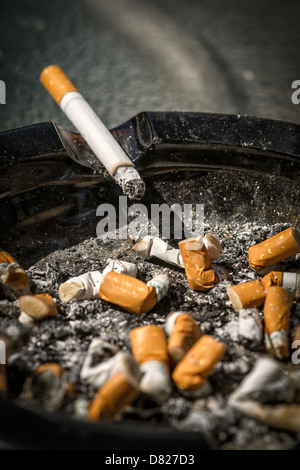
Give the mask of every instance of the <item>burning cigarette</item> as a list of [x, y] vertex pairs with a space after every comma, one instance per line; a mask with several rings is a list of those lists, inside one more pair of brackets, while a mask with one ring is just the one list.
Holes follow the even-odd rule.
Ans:
[[132, 350], [134, 357], [140, 365], [142, 376], [140, 384], [140, 390], [147, 395], [154, 401], [159, 404], [163, 403], [169, 396], [171, 391], [169, 364], [166, 339], [164, 331], [162, 328], [156, 325], [146, 325], [131, 330], [130, 334]]
[[298, 298], [300, 297], [300, 275], [295, 272], [283, 272], [273, 271], [263, 277], [262, 281], [266, 289], [272, 286], [277, 286], [282, 287], [288, 291], [293, 297]]
[[[118, 347], [104, 341], [100, 338], [94, 338], [89, 347], [88, 353], [83, 364], [80, 375], [81, 380], [88, 382], [98, 388], [102, 386], [117, 372], [121, 371], [125, 373], [129, 370], [135, 370], [134, 375], [138, 377], [139, 371], [139, 367], [132, 355], [123, 351], [119, 351]], [[106, 359], [103, 359], [103, 355], [105, 355]], [[96, 365], [95, 360], [97, 360]]]
[[64, 73], [57, 65], [52, 65], [45, 68], [42, 72], [40, 78], [42, 83], [53, 98], [74, 125], [82, 135], [96, 156], [114, 179], [121, 187], [124, 193], [131, 199], [138, 199], [142, 198], [145, 192], [145, 185], [138, 172], [124, 151], [90, 106]]
[[206, 395], [211, 392], [211, 388], [207, 378], [208, 376], [213, 370], [218, 361], [222, 358], [226, 350], [225, 346], [219, 341], [208, 335], [203, 335], [192, 347], [177, 366], [173, 372], [172, 377], [179, 390], [184, 394], [192, 398], [197, 398]]
[[23, 269], [14, 258], [12, 258], [7, 252], [3, 251], [0, 254], [0, 276], [2, 283], [7, 285], [15, 289], [22, 289], [28, 285], [29, 281], [28, 276]]
[[227, 293], [230, 300], [235, 310], [238, 312], [243, 309], [247, 309], [260, 306], [264, 303], [266, 295], [266, 290], [261, 278], [253, 281], [238, 284], [227, 288]]
[[45, 293], [42, 294], [32, 295], [24, 295], [19, 298], [19, 304], [21, 311], [25, 312], [29, 316], [35, 320], [40, 320], [49, 316], [59, 314], [55, 303], [51, 295]]
[[[180, 251], [180, 249], [176, 249], [171, 247], [164, 241], [158, 237], [146, 235], [139, 241], [133, 246], [133, 249], [147, 259], [154, 257], [159, 259], [169, 264], [174, 265], [178, 267], [184, 268], [184, 265]], [[222, 248], [218, 240], [212, 234], [209, 233], [203, 238], [203, 242], [207, 250], [209, 258], [212, 261], [220, 257], [222, 253]]]
[[264, 308], [265, 334], [265, 339], [267, 350], [277, 357], [279, 360], [289, 356], [289, 351], [288, 336], [290, 317], [290, 311], [293, 300], [293, 298], [289, 292], [281, 287], [273, 286], [268, 289], [265, 301]]
[[179, 246], [186, 274], [190, 288], [194, 290], [199, 290], [203, 291], [208, 290], [215, 286], [215, 285], [228, 277], [228, 273], [225, 268], [218, 266], [218, 272], [215, 272], [210, 260], [206, 247], [202, 238], [200, 237], [184, 240], [179, 242]]
[[104, 278], [100, 286], [99, 297], [106, 301], [118, 305], [129, 312], [137, 314], [148, 313], [166, 294], [169, 288], [169, 280], [168, 276], [163, 274], [155, 276], [153, 279], [146, 284], [140, 280], [136, 279], [125, 274], [122, 274], [111, 271]]
[[165, 327], [166, 332], [169, 337], [167, 346], [171, 369], [174, 369], [177, 364], [181, 361], [186, 353], [196, 342], [200, 337], [202, 333], [198, 324], [189, 314], [182, 312], [172, 312], [167, 316]]
[[124, 407], [132, 403], [136, 400], [140, 393], [138, 381], [139, 381], [139, 375], [135, 377], [134, 373], [125, 373], [122, 371], [118, 371], [99, 389], [93, 401], [90, 406], [88, 414], [89, 421], [97, 421], [100, 419], [112, 419], [115, 415], [119, 414]]
[[135, 277], [137, 273], [137, 266], [133, 263], [122, 261], [115, 259], [108, 259], [108, 264], [102, 273], [97, 271], [88, 272], [76, 277], [71, 278], [59, 286], [59, 296], [61, 301], [68, 302], [75, 299], [78, 300], [89, 300], [98, 297], [100, 286], [106, 274], [111, 271], [122, 273]]
[[254, 270], [262, 272], [263, 268], [268, 267], [276, 263], [292, 256], [300, 252], [300, 235], [295, 226], [287, 229], [264, 241], [249, 248], [248, 253], [248, 258], [249, 264]]

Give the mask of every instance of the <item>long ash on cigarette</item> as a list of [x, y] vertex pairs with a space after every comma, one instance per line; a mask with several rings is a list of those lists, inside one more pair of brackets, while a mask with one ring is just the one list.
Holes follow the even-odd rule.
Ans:
[[145, 192], [145, 184], [133, 164], [124, 151], [88, 103], [61, 69], [57, 65], [52, 65], [45, 68], [41, 74], [41, 81], [50, 94], [70, 120], [82, 135], [94, 153], [126, 195], [131, 199], [138, 200], [142, 198]]
[[[17, 300], [0, 299], [1, 313], [0, 332], [14, 338], [16, 352], [8, 360], [8, 378], [16, 371], [22, 371], [18, 382], [9, 381], [9, 394], [24, 400], [32, 382], [36, 383], [35, 371], [44, 363], [58, 363], [65, 370], [64, 381], [73, 385], [74, 393], [68, 394], [62, 388], [47, 390], [53, 400], [57, 398], [57, 390], [63, 390], [59, 411], [87, 420], [89, 406], [97, 397], [100, 378], [99, 364], [103, 364], [102, 374], [106, 374], [117, 366], [117, 354], [132, 352], [130, 332], [142, 326], [155, 325], [164, 328], [169, 312], [186, 312], [198, 323], [202, 335], [208, 335], [226, 345], [226, 352], [207, 379], [211, 388], [211, 392], [198, 398], [191, 398], [182, 394], [173, 383], [170, 395], [160, 404], [142, 393], [125, 407], [118, 418], [136, 423], [142, 421], [165, 425], [189, 432], [201, 432], [216, 448], [227, 449], [283, 449], [292, 448], [298, 441], [297, 434], [289, 429], [285, 431], [266, 422], [259, 423], [256, 419], [258, 410], [266, 408], [291, 404], [294, 411], [299, 403], [299, 391], [296, 386], [299, 367], [288, 360], [280, 361], [267, 353], [260, 325], [263, 321], [263, 311], [256, 307], [236, 312], [227, 294], [227, 289], [231, 286], [261, 278], [262, 274], [250, 268], [247, 258], [248, 248], [271, 237], [290, 226], [282, 216], [283, 223], [245, 222], [243, 218], [229, 219], [225, 222], [219, 219], [215, 210], [204, 226], [205, 233], [213, 233], [222, 244], [223, 252], [217, 263], [227, 268], [230, 276], [207, 291], [198, 291], [190, 289], [184, 269], [153, 258], [147, 259], [133, 250], [130, 240], [104, 240], [90, 238], [75, 246], [62, 250], [56, 250], [27, 269], [27, 274], [35, 285], [36, 293], [45, 291], [51, 295], [60, 310], [58, 314], [31, 325], [19, 324], [20, 311]], [[104, 272], [108, 258], [118, 258], [138, 265], [138, 280], [147, 283], [159, 274], [166, 274], [170, 280], [169, 292], [147, 313], [139, 315], [131, 314], [99, 297], [88, 300], [75, 300], [61, 304], [58, 295], [59, 286], [70, 279], [88, 272]], [[210, 186], [216, 190], [224, 184], [224, 179], [220, 182], [215, 176], [191, 178], [192, 184], [187, 188], [180, 175], [177, 180], [158, 179], [154, 185], [169, 205], [177, 200], [179, 193], [196, 201], [206, 184], [208, 199]], [[277, 363], [275, 380], [265, 381], [248, 398], [252, 405], [245, 411], [244, 394], [233, 395], [241, 383], [252, 371], [258, 359], [267, 356]], [[294, 302], [291, 309], [289, 335], [290, 345], [300, 322], [299, 303]], [[299, 255], [282, 262], [281, 267], [284, 272], [299, 270]], [[96, 337], [110, 345], [103, 349], [95, 348], [93, 353], [90, 345]], [[230, 213], [233, 203], [223, 204], [222, 208]], [[178, 249], [178, 241], [171, 239], [168, 243], [174, 248]], [[87, 377], [82, 371], [85, 364], [89, 365]], [[245, 323], [253, 325], [250, 335]], [[247, 189], [242, 177], [239, 182]]]

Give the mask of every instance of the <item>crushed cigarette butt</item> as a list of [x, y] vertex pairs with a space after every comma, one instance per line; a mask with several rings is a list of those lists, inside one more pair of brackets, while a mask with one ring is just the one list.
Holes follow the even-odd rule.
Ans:
[[109, 420], [116, 416], [122, 411], [124, 407], [134, 402], [138, 397], [140, 393], [138, 381], [139, 381], [139, 375], [135, 376], [132, 374], [126, 374], [122, 371], [118, 371], [99, 389], [94, 399], [90, 405], [88, 413], [88, 420], [94, 422], [100, 419]]
[[288, 337], [290, 318], [290, 312], [293, 299], [292, 295], [288, 291], [281, 287], [275, 286], [271, 286], [268, 290], [265, 301], [264, 308], [265, 334], [265, 338], [267, 350], [273, 354], [279, 359], [282, 359], [289, 356], [289, 348]]
[[203, 335], [192, 347], [178, 364], [173, 372], [172, 377], [180, 392], [194, 398], [204, 396], [211, 390], [208, 383], [207, 378], [214, 368], [217, 362], [221, 360], [226, 351], [225, 345], [215, 339], [211, 336], [207, 335]]
[[146, 284], [139, 280], [125, 274], [121, 274], [111, 271], [104, 278], [100, 286], [99, 297], [104, 300], [120, 306], [128, 312], [137, 314], [148, 313], [166, 294], [169, 288], [169, 280], [168, 276], [162, 274], [156, 276]]
[[146, 325], [134, 329], [130, 331], [130, 335], [132, 351], [135, 358], [140, 365], [142, 376], [140, 383], [140, 390], [147, 395], [154, 401], [159, 404], [163, 403], [169, 396], [171, 392], [170, 376], [166, 337], [163, 329], [156, 325]]
[[168, 336], [169, 336], [167, 346], [171, 369], [174, 369], [177, 364], [181, 361], [186, 353], [195, 343], [200, 337], [202, 333], [198, 323], [188, 314], [184, 312], [170, 312], [166, 320], [165, 326], [165, 330]]
[[2, 251], [0, 254], [0, 278], [2, 283], [6, 284], [14, 289], [22, 289], [27, 286], [29, 282], [29, 278], [23, 268], [19, 265], [17, 261], [13, 258], [6, 252]]

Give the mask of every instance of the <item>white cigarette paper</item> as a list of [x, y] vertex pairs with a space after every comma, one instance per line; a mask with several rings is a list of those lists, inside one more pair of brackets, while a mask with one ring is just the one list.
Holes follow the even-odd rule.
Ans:
[[140, 383], [140, 390], [146, 394], [154, 401], [159, 404], [161, 404], [170, 396], [171, 392], [171, 387], [170, 372], [168, 368], [161, 362], [153, 360], [143, 363], [140, 367], [141, 372], [142, 376]]

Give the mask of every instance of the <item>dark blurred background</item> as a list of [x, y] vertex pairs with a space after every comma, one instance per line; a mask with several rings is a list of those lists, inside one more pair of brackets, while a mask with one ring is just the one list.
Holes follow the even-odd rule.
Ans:
[[0, 131], [48, 120], [54, 120], [67, 128], [72, 129], [68, 121], [38, 81], [41, 69], [52, 63], [60, 65], [99, 114], [108, 127], [115, 127], [142, 110], [181, 110], [248, 114], [300, 123], [300, 107], [291, 103], [292, 82], [300, 78], [299, 50], [300, 46], [300, 1], [242, 0], [150, 0], [52, 0], [48, 2], [31, 0], [0, 0], [1, 16], [0, 39], [0, 79], [5, 81], [7, 89], [6, 105], [0, 105]]

